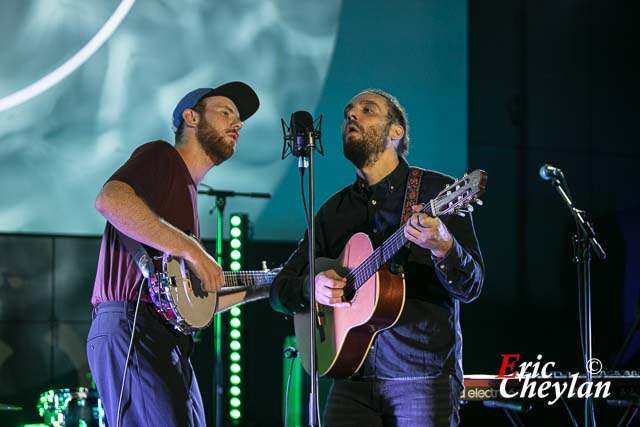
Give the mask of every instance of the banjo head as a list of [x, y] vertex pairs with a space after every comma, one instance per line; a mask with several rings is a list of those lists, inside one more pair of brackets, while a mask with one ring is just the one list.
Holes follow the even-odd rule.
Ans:
[[191, 273], [183, 260], [169, 257], [166, 261], [166, 273], [170, 280], [170, 284], [169, 289], [171, 297], [171, 305], [176, 317], [176, 321], [183, 326], [196, 330], [205, 328], [211, 323], [215, 310], [217, 299], [216, 294], [207, 292], [203, 289], [200, 281], [196, 275]]

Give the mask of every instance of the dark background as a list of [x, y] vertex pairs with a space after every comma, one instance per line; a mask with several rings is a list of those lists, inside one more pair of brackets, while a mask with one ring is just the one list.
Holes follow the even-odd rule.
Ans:
[[[476, 229], [486, 263], [485, 289], [478, 301], [463, 307], [462, 319], [465, 342], [465, 373], [497, 373], [503, 353], [518, 353], [531, 362], [540, 354], [563, 371], [580, 371], [581, 364], [577, 304], [578, 296], [571, 241], [574, 228], [570, 214], [551, 185], [538, 177], [537, 171], [544, 162], [563, 168], [578, 207], [586, 210], [609, 257], [606, 261], [593, 260], [593, 353], [610, 370], [639, 306], [640, 222], [636, 165], [639, 159], [637, 69], [637, 2], [592, 0], [538, 1], [497, 1], [469, 2], [468, 39], [469, 126], [468, 169], [483, 168], [489, 176], [485, 205], [475, 212]], [[89, 385], [84, 343], [90, 320], [89, 302], [99, 245], [98, 237], [27, 235], [0, 235], [0, 338], [14, 353], [0, 363], [0, 402], [24, 406], [20, 413], [0, 412], [0, 425], [40, 421], [34, 408], [39, 394], [48, 389]], [[274, 313], [264, 301], [245, 307], [245, 424], [275, 426], [281, 423], [282, 367], [281, 347], [292, 330], [290, 321]], [[259, 268], [258, 260], [265, 259], [273, 266], [284, 261], [295, 243], [252, 242], [246, 267]], [[210, 402], [212, 383], [211, 330], [204, 333], [194, 358], [204, 398]], [[536, 404], [531, 412], [521, 416], [526, 425], [571, 425], [562, 405]], [[462, 425], [508, 425], [503, 413], [471, 403], [462, 408]], [[639, 370], [640, 334], [636, 333], [622, 359], [621, 367]], [[624, 410], [596, 401], [596, 412], [600, 425], [613, 425]], [[570, 402], [581, 422], [581, 402]]]

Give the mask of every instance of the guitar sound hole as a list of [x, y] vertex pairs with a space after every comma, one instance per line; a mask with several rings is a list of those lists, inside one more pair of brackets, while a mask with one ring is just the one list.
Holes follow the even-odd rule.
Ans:
[[355, 298], [356, 292], [353, 279], [349, 278], [347, 278], [347, 284], [344, 289], [345, 289], [345, 293], [344, 294], [343, 299], [350, 302]]

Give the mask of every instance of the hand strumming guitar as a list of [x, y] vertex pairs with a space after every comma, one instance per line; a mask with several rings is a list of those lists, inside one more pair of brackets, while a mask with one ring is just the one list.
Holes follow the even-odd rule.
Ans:
[[344, 308], [352, 306], [350, 302], [344, 301], [344, 288], [346, 284], [346, 279], [340, 276], [333, 270], [327, 270], [316, 275], [315, 290], [316, 301], [321, 304], [334, 307], [342, 307]]
[[219, 292], [224, 284], [224, 277], [223, 270], [213, 257], [207, 253], [201, 245], [194, 239], [193, 249], [190, 249], [185, 257], [184, 257], [189, 267], [198, 277], [201, 280], [204, 290], [208, 292]]

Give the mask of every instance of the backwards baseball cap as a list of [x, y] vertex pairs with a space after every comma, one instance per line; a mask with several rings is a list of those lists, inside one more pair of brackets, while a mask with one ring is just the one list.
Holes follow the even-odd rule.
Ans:
[[244, 121], [253, 115], [257, 110], [259, 106], [259, 100], [254, 90], [245, 83], [234, 81], [219, 86], [215, 88], [200, 88], [192, 91], [185, 95], [178, 103], [173, 112], [172, 128], [175, 134], [183, 121], [182, 113], [186, 109], [192, 109], [202, 99], [213, 96], [223, 96], [232, 100], [236, 106], [239, 112], [241, 121]]

